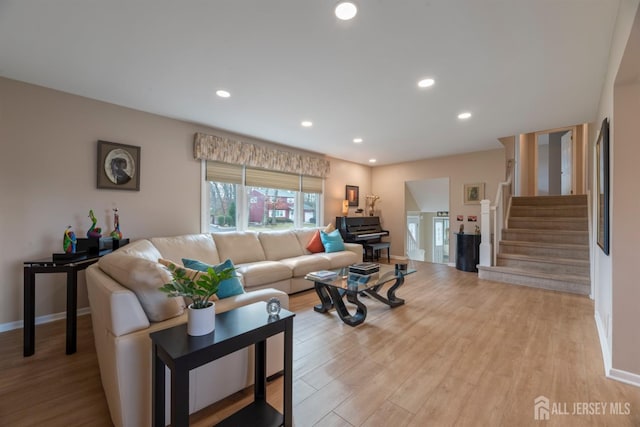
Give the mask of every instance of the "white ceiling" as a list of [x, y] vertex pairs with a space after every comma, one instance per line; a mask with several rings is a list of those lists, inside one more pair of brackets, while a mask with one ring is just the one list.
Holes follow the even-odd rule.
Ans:
[[[373, 157], [383, 164], [500, 147], [497, 138], [522, 133], [594, 121], [606, 70], [609, 50], [619, 0], [356, 0], [360, 10], [354, 21], [342, 22], [333, 16], [334, 0], [134, 0], [94, 1], [70, 0], [0, 0], [0, 76], [11, 78], [170, 117], [219, 128], [362, 163]], [[418, 90], [417, 81], [424, 76], [437, 80], [433, 88]], [[471, 119], [462, 123], [456, 115], [465, 109], [474, 113]], [[217, 88], [231, 91], [232, 97], [225, 100], [214, 95]], [[301, 120], [313, 120], [313, 128], [301, 128]], [[359, 146], [351, 141], [357, 136], [365, 139]]]

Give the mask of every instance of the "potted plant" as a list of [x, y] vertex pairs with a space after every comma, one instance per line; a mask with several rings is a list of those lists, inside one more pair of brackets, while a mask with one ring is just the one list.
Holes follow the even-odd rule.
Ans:
[[169, 297], [176, 297], [180, 296], [188, 298], [193, 302], [188, 307], [188, 334], [194, 336], [205, 335], [211, 332], [215, 329], [215, 304], [211, 299], [217, 292], [221, 282], [234, 276], [234, 268], [228, 268], [217, 272], [214, 268], [210, 267], [204, 272], [189, 270], [171, 263], [167, 267], [172, 276], [171, 282], [165, 284], [159, 289], [167, 293]]

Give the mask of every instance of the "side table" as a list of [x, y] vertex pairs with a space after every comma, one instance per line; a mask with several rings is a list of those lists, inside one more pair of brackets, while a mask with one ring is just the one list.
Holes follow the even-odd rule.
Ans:
[[72, 354], [76, 352], [77, 330], [77, 273], [98, 261], [102, 257], [113, 250], [109, 249], [92, 254], [83, 255], [70, 260], [54, 261], [50, 258], [41, 260], [24, 262], [24, 299], [23, 356], [27, 357], [35, 354], [35, 274], [52, 273], [66, 273], [67, 278], [66, 297], [66, 354]]
[[[284, 309], [276, 316], [271, 317], [267, 314], [265, 302], [258, 302], [216, 315], [216, 328], [214, 332], [203, 336], [188, 336], [186, 324], [151, 333], [153, 357], [152, 402], [153, 427], [165, 427], [165, 366], [171, 370], [171, 426], [176, 427], [189, 426], [189, 371], [233, 352], [251, 345], [255, 345], [255, 366], [254, 401], [218, 424], [218, 426], [238, 426], [255, 425], [292, 427], [292, 373], [293, 319], [295, 314]], [[266, 402], [266, 338], [284, 332], [284, 360], [283, 413], [281, 414]]]

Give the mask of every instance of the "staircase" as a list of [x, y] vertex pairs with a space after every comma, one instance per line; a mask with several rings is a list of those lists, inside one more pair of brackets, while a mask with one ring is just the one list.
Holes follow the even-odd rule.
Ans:
[[568, 196], [513, 197], [507, 228], [503, 229], [496, 262], [496, 266], [489, 267], [479, 266], [479, 278], [484, 279], [578, 294], [588, 295], [590, 290], [589, 236], [588, 231], [588, 204], [586, 195]]

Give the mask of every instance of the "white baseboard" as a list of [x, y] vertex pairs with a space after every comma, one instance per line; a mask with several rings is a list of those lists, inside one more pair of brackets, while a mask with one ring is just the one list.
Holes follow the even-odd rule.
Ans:
[[450, 267], [456, 267], [456, 264], [454, 263], [448, 263], [447, 265]]
[[640, 375], [621, 370], [611, 368], [607, 374], [607, 378], [613, 379], [633, 386], [640, 387]]
[[[66, 319], [66, 310], [65, 312], [55, 313], [53, 314], [36, 317], [35, 322], [36, 325], [48, 323], [59, 320]], [[0, 324], [0, 333], [12, 330], [24, 328], [24, 320], [9, 322]], [[77, 310], [77, 315], [80, 316], [90, 314], [90, 307], [85, 307]]]
[[604, 364], [604, 370], [606, 375], [608, 376], [608, 374], [611, 369], [611, 356], [609, 350], [607, 338], [607, 333], [605, 329], [602, 321], [598, 312], [596, 311], [594, 315], [602, 353]]
[[610, 379], [616, 380], [633, 386], [640, 387], [640, 375], [617, 369], [612, 368], [612, 361], [606, 337], [606, 331], [598, 312], [596, 312], [594, 316], [598, 333], [604, 364], [605, 376]]

